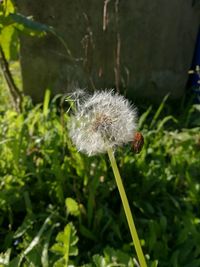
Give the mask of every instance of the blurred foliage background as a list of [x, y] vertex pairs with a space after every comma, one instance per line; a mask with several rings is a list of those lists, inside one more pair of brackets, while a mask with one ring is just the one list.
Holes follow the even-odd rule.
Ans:
[[[42, 103], [34, 104], [29, 96], [23, 95], [19, 56], [19, 34], [27, 34], [37, 38], [52, 34], [68, 49], [60, 36], [54, 28], [37, 22], [30, 18], [17, 13], [11, 1], [1, 1], [0, 10], [0, 54], [2, 74], [0, 80], [0, 252], [0, 266], [47, 267], [80, 266], [85, 267], [138, 266], [121, 203], [107, 156], [102, 155], [89, 158], [77, 152], [68, 137], [67, 128], [69, 102], [65, 102], [66, 94], [51, 95], [51, 90], [47, 89]], [[200, 214], [199, 210], [200, 200], [199, 196], [200, 186], [200, 104], [194, 104], [193, 97], [181, 98], [178, 105], [170, 102], [167, 95], [158, 106], [146, 102], [138, 101], [139, 117], [138, 128], [144, 134], [145, 146], [139, 155], [134, 154], [130, 144], [116, 151], [116, 156], [144, 251], [150, 267], [200, 267]]]

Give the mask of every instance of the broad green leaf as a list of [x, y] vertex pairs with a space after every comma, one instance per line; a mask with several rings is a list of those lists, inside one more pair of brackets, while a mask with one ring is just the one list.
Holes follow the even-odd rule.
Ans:
[[98, 255], [94, 255], [93, 257], [93, 261], [94, 261], [96, 267], [108, 267], [108, 265], [103, 257], [103, 256]]
[[53, 267], [64, 267], [64, 266], [68, 267], [68, 265], [66, 265], [64, 259], [62, 258], [58, 260], [54, 263]]
[[1, 4], [3, 8], [4, 12], [4, 16], [10, 15], [8, 14], [11, 13], [15, 11], [14, 5], [13, 4], [11, 0], [5, 0], [1, 2]]
[[67, 198], [65, 201], [66, 209], [67, 209], [67, 213], [71, 215], [78, 216], [80, 213], [78, 204], [75, 200], [71, 198]]
[[4, 27], [0, 33], [0, 44], [1, 44], [7, 60], [15, 60], [18, 58], [19, 46], [19, 42], [18, 38], [17, 33], [13, 26], [7, 26], [9, 27]]
[[[78, 241], [78, 238], [76, 234], [76, 230], [72, 223], [68, 223], [70, 224], [67, 224], [63, 232], [61, 232], [57, 235], [56, 239], [57, 243], [56, 243], [51, 247], [51, 251], [62, 256], [59, 260], [58, 265], [59, 266], [60, 262], [64, 262], [65, 266], [68, 266], [70, 256], [77, 256], [78, 254], [78, 249], [76, 245]], [[54, 264], [54, 266], [58, 266], [56, 265]]]

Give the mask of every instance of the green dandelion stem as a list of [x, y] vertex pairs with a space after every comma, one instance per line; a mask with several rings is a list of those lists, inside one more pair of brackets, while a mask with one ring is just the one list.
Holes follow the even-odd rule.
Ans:
[[147, 267], [147, 265], [145, 259], [140, 243], [136, 229], [133, 219], [132, 215], [128, 201], [124, 188], [122, 181], [114, 155], [114, 154], [111, 148], [107, 150], [111, 164], [112, 168], [116, 181], [117, 185], [120, 195], [124, 209], [125, 213], [128, 223], [130, 231], [133, 241], [138, 258], [139, 262], [141, 267]]

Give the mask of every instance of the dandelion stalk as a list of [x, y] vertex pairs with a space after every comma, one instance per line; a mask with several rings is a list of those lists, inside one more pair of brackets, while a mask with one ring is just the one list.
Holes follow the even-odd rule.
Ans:
[[147, 267], [140, 243], [134, 223], [129, 205], [117, 165], [114, 157], [113, 150], [120, 146], [132, 141], [136, 131], [137, 125], [137, 111], [129, 102], [129, 101], [122, 96], [112, 90], [107, 90], [109, 91], [96, 92], [92, 95], [85, 95], [83, 94], [81, 98], [77, 100], [75, 112], [71, 116], [68, 124], [69, 134], [74, 144], [78, 150], [90, 156], [108, 152], [114, 174], [125, 212], [135, 248], [139, 261], [141, 267]]
[[147, 267], [147, 265], [145, 259], [140, 243], [136, 229], [132, 215], [128, 201], [124, 188], [122, 181], [114, 155], [113, 151], [110, 147], [107, 152], [111, 163], [112, 168], [115, 178], [120, 195], [124, 209], [130, 231], [133, 241], [138, 258], [139, 262], [141, 267]]

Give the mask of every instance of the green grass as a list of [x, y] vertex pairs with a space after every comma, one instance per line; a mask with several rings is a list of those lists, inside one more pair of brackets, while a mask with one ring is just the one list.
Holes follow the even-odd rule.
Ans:
[[[66, 124], [68, 119], [66, 112], [67, 108], [59, 105], [59, 99], [49, 102], [47, 93], [44, 105], [33, 106], [30, 100], [26, 99], [26, 107], [21, 115], [9, 108], [1, 109], [0, 122], [1, 126], [0, 137], [0, 252], [0, 266], [46, 267], [73, 266], [97, 267], [110, 266], [137, 266], [134, 260], [133, 247], [127, 224], [108, 158], [104, 155], [89, 158], [77, 152], [71, 143], [68, 137]], [[189, 105], [180, 116], [173, 117], [164, 100], [156, 110], [147, 108], [140, 118], [139, 126], [144, 135], [145, 143], [143, 150], [139, 155], [135, 155], [129, 145], [116, 151], [117, 160], [131, 207], [134, 212], [134, 218], [136, 225], [147, 259], [148, 266], [171, 267], [200, 267], [200, 214], [199, 210], [200, 200], [199, 196], [200, 184], [199, 176], [200, 170], [200, 116], [199, 105]]]
[[[50, 96], [47, 90], [43, 104], [34, 106], [29, 98], [24, 98], [24, 111], [20, 114], [14, 111], [8, 89], [2, 76], [0, 76], [0, 230], [0, 267], [62, 267], [66, 266], [87, 267], [109, 267], [113, 266], [130, 267], [138, 267], [135, 258], [134, 250], [125, 216], [108, 157], [104, 155], [89, 158], [77, 152], [69, 140], [66, 126], [68, 118], [66, 111], [69, 107], [64, 107], [60, 98], [56, 97], [50, 102]], [[130, 144], [116, 151], [117, 163], [120, 169], [136, 225], [147, 260], [148, 267], [200, 267], [200, 214], [199, 210], [200, 202], [200, 178], [200, 106], [191, 104], [169, 107], [166, 96], [158, 108], [139, 104], [140, 116], [139, 127], [145, 137], [145, 146], [139, 155], [134, 154]], [[39, 36], [51, 31], [56, 36], [56, 31], [46, 25], [38, 23], [16, 13], [11, 1], [5, 1], [7, 18], [12, 13], [11, 17], [14, 26], [9, 27], [2, 21], [1, 26], [6, 28], [1, 33], [2, 40], [11, 40], [2, 43], [16, 84], [21, 90], [21, 81], [19, 63], [10, 61], [18, 58], [19, 41], [16, 34], [18, 29], [23, 33]], [[66, 44], [67, 56], [73, 59]], [[4, 10], [5, 5], [1, 5], [0, 14]], [[63, 43], [59, 35], [57, 37]]]

